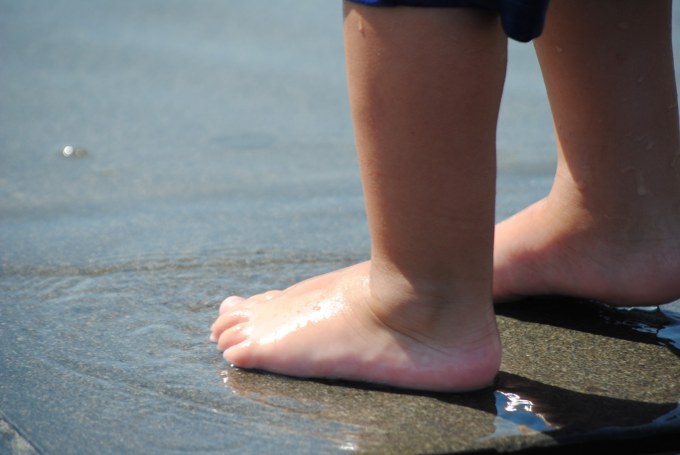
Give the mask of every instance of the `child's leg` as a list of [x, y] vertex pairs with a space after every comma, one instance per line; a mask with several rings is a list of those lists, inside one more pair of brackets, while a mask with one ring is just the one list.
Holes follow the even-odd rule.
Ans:
[[500, 365], [500, 347], [492, 305], [491, 287], [495, 170], [495, 130], [506, 60], [506, 40], [495, 16], [469, 9], [373, 8], [346, 4], [345, 31], [350, 97], [372, 241], [372, 261], [306, 281], [286, 290], [267, 293], [244, 300], [235, 296], [226, 300], [211, 333], [228, 360], [237, 366], [263, 369], [297, 376], [342, 378], [433, 390], [468, 390], [490, 385]]
[[656, 305], [680, 298], [680, 148], [678, 138], [678, 113], [670, 30], [670, 1], [605, 0], [578, 1], [554, 0], [549, 9], [544, 34], [535, 43], [543, 72], [553, 113], [558, 144], [558, 167], [553, 189], [548, 197], [496, 226], [494, 295], [497, 301], [523, 295], [558, 294], [585, 297], [623, 305]]

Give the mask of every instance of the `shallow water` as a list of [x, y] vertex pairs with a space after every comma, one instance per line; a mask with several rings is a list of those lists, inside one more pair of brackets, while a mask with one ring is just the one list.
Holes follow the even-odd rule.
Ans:
[[[15, 442], [22, 439], [36, 451], [50, 453], [192, 452], [333, 452], [399, 449], [420, 451], [493, 446], [502, 438], [528, 435], [540, 439], [543, 433], [575, 428], [583, 422], [563, 414], [552, 398], [571, 400], [571, 389], [547, 386], [506, 367], [497, 389], [469, 396], [421, 395], [335, 383], [302, 381], [229, 369], [206, 336], [219, 301], [228, 294], [249, 294], [363, 260], [369, 249], [344, 84], [340, 4], [329, 3], [309, 10], [304, 3], [286, 0], [267, 5], [204, 0], [199, 6], [176, 0], [146, 0], [128, 4], [71, 0], [50, 3], [29, 1], [0, 3], [0, 378], [0, 452], [17, 451]], [[530, 46], [511, 45], [510, 67], [499, 132], [498, 218], [503, 218], [546, 193], [554, 166], [553, 142], [549, 112]], [[604, 327], [622, 327], [619, 339], [645, 343], [676, 360], [680, 342], [680, 302], [666, 307], [662, 319], [637, 311], [596, 313]], [[678, 420], [677, 399], [649, 404], [636, 422], [621, 424], [638, 428], [659, 419]], [[467, 430], [441, 443], [440, 436], [459, 426]], [[88, 151], [67, 157], [61, 152], [68, 144]], [[590, 407], [602, 403], [592, 397], [578, 395]], [[507, 321], [523, 319], [515, 313]]]

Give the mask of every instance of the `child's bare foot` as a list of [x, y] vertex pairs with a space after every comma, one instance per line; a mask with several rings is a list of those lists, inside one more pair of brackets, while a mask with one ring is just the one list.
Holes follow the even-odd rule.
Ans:
[[628, 306], [658, 305], [680, 299], [680, 207], [675, 208], [675, 221], [671, 223], [658, 217], [645, 222], [643, 218], [609, 218], [600, 214], [595, 216], [555, 200], [549, 196], [499, 224], [496, 228], [494, 260], [494, 297], [497, 302], [527, 296], [556, 294], [599, 300], [613, 305]]
[[219, 316], [213, 325], [211, 337], [228, 361], [238, 367], [260, 369], [293, 376], [333, 378], [371, 382], [409, 388], [442, 391], [462, 391], [482, 388], [491, 384], [499, 368], [501, 350], [493, 310], [489, 301], [475, 307], [480, 311], [456, 311], [454, 306], [408, 292], [395, 292], [404, 286], [396, 281], [390, 290], [391, 302], [380, 301], [369, 283], [371, 263], [367, 262], [302, 282], [283, 291], [273, 291], [245, 299], [231, 296], [222, 303]]

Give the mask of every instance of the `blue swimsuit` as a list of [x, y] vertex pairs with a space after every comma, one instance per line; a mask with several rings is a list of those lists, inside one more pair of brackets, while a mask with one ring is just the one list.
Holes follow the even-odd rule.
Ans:
[[497, 12], [500, 14], [502, 25], [505, 32], [510, 38], [523, 42], [527, 42], [539, 36], [542, 32], [549, 0], [348, 0], [357, 3], [373, 6], [409, 6], [432, 7], [469, 7], [480, 8]]

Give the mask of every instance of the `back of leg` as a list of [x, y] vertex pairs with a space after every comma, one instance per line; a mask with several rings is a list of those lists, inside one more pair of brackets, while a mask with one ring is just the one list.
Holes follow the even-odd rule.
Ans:
[[632, 205], [650, 212], [667, 214], [669, 202], [680, 203], [680, 175], [677, 98], [671, 41], [671, 1], [602, 0], [574, 1], [555, 0], [551, 5], [544, 35], [535, 42], [553, 113], [558, 143], [559, 164], [557, 185], [566, 183], [565, 191], [579, 191], [573, 195], [600, 212], [616, 216], [619, 209], [627, 213]]
[[680, 298], [680, 177], [680, 166], [677, 99], [671, 42], [670, 1], [602, 0], [554, 0], [550, 5], [544, 34], [535, 42], [553, 114], [558, 148], [558, 166], [555, 181], [549, 196], [497, 226], [494, 265], [494, 295], [498, 301], [522, 295], [563, 294], [600, 300], [618, 305], [654, 305]]

